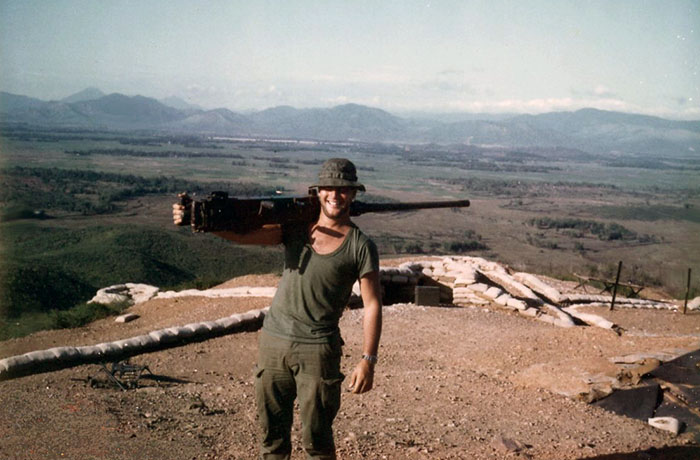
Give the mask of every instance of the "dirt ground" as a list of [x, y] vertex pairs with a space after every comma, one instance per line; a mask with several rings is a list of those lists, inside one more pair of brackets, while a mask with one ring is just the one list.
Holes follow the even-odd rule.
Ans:
[[[556, 385], [572, 379], [573, 364], [592, 372], [610, 357], [640, 352], [689, 351], [700, 349], [700, 313], [683, 314], [667, 311], [594, 309], [626, 329], [622, 335], [594, 327], [559, 328], [494, 307], [426, 307], [404, 304], [384, 307], [384, 326], [374, 390], [362, 396], [344, 392], [342, 407], [334, 426], [338, 453], [340, 459], [647, 459], [700, 458], [700, 440], [694, 431], [686, 430], [677, 436], [654, 428], [642, 421], [620, 416], [555, 392]], [[109, 386], [99, 365], [90, 365], [0, 382], [0, 459], [255, 459], [259, 440], [252, 384], [259, 332], [245, 332], [135, 357], [131, 363], [147, 365], [157, 378], [142, 378], [138, 389], [123, 391]], [[193, 297], [150, 301], [131, 308], [141, 318], [125, 325], [106, 318], [81, 329], [43, 332], [24, 338], [0, 343], [0, 357], [63, 345], [86, 345], [125, 338], [159, 328], [212, 319], [270, 304], [267, 298], [210, 299]], [[345, 343], [343, 366], [347, 376], [361, 354], [361, 310], [347, 310], [340, 323]], [[277, 278], [270, 275], [233, 279], [224, 286], [275, 286]], [[294, 458], [305, 458], [300, 446], [300, 426], [294, 423]], [[537, 368], [546, 369], [546, 375], [533, 373]]]

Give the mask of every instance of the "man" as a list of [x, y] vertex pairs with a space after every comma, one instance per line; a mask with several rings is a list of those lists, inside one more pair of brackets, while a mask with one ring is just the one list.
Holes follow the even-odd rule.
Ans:
[[[354, 282], [359, 279], [364, 309], [363, 332], [363, 355], [352, 372], [349, 388], [357, 394], [369, 391], [372, 387], [381, 329], [381, 303], [377, 246], [350, 221], [349, 208], [358, 190], [365, 191], [364, 186], [358, 182], [354, 164], [346, 159], [329, 159], [322, 165], [316, 187], [320, 205], [319, 219], [306, 228], [272, 226], [244, 235], [218, 231], [218, 236], [243, 244], [285, 244], [285, 266], [283, 275], [260, 334], [258, 364], [255, 380], [256, 400], [263, 434], [261, 458], [288, 459], [291, 454], [291, 432], [294, 399], [298, 399], [302, 424], [302, 439], [308, 458], [321, 459], [335, 459], [332, 424], [340, 405], [341, 384], [344, 378], [340, 370], [343, 342], [337, 325], [351, 293]], [[174, 205], [175, 224], [182, 220], [182, 207]]]

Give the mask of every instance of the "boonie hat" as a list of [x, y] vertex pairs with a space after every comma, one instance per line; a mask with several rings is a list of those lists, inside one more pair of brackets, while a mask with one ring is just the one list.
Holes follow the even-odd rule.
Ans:
[[333, 158], [325, 161], [321, 167], [318, 177], [318, 183], [308, 187], [311, 189], [319, 187], [349, 187], [357, 189], [361, 191], [365, 191], [365, 186], [357, 181], [356, 167], [350, 160], [342, 158]]

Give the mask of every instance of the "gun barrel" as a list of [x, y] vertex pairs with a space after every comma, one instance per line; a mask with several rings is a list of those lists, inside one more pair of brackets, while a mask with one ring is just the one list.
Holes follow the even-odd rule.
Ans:
[[358, 216], [365, 213], [374, 212], [381, 212], [402, 211], [422, 209], [443, 208], [450, 208], [467, 207], [471, 204], [469, 200], [453, 200], [451, 201], [439, 201], [417, 202], [387, 203], [375, 203], [353, 202], [350, 209], [350, 216]]

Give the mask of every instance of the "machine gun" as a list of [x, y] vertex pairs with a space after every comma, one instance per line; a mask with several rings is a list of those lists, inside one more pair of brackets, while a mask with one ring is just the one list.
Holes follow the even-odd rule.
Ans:
[[[186, 209], [180, 225], [191, 225], [193, 232], [232, 231], [239, 234], [245, 234], [270, 224], [310, 224], [318, 218], [320, 211], [319, 198], [313, 194], [297, 197], [276, 196], [257, 198], [241, 198], [231, 197], [225, 192], [214, 192], [202, 201], [194, 200], [185, 193], [179, 195], [180, 203]], [[471, 204], [469, 200], [414, 202], [396, 203], [368, 203], [356, 201], [351, 204], [350, 215], [355, 216], [371, 212], [381, 212], [402, 211], [433, 208], [450, 208], [467, 207]]]

